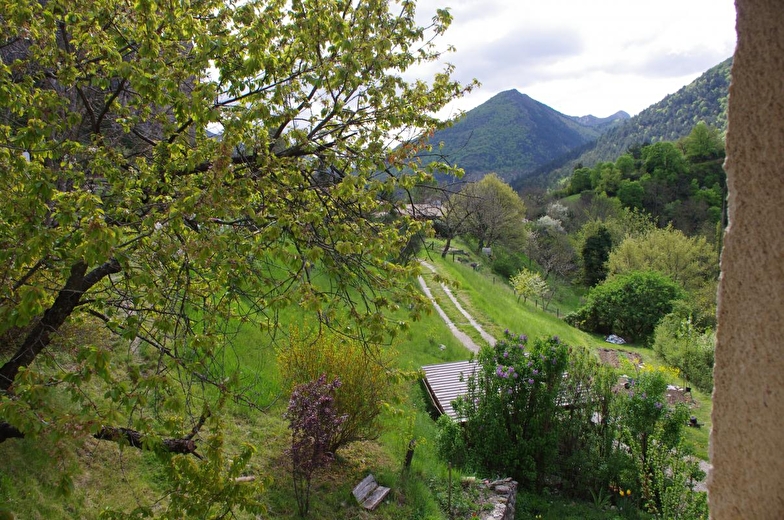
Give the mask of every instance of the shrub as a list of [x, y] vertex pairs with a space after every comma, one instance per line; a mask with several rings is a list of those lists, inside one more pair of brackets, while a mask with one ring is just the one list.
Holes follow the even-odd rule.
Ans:
[[543, 483], [544, 477], [550, 470], [557, 453], [557, 422], [555, 418], [556, 402], [567, 364], [568, 347], [556, 338], [538, 339], [529, 343], [524, 335], [516, 336], [508, 333], [492, 348], [485, 348], [479, 353], [477, 373], [468, 380], [468, 393], [455, 403], [457, 412], [466, 419], [466, 442], [477, 462], [491, 472], [512, 474], [523, 486]]
[[[610, 420], [613, 376], [608, 369], [600, 369], [595, 359], [586, 350], [569, 347], [556, 337], [535, 339], [529, 343], [527, 337], [507, 333], [493, 348], [486, 348], [480, 351], [478, 372], [468, 380], [468, 393], [455, 403], [456, 410], [466, 419], [463, 439], [453, 440], [456, 434], [446, 420], [442, 420], [441, 438], [442, 455], [450, 454], [459, 461], [461, 457], [490, 473], [510, 475], [516, 478], [523, 488], [541, 488], [547, 479], [553, 477], [560, 479], [562, 487], [573, 494], [588, 496], [588, 488], [606, 481], [606, 471], [602, 461], [612, 449], [613, 431]], [[597, 417], [601, 418], [597, 423], [591, 421]]]
[[314, 337], [303, 336], [298, 329], [293, 327], [290, 331], [288, 347], [281, 350], [278, 356], [280, 370], [285, 376], [284, 387], [288, 390], [299, 384], [314, 380], [324, 373], [329, 380], [340, 378], [341, 384], [335, 392], [335, 406], [337, 411], [346, 417], [333, 438], [330, 450], [334, 452], [351, 442], [377, 438], [380, 432], [378, 418], [386, 402], [394, 398], [399, 373], [392, 368], [392, 354], [372, 345], [364, 345], [358, 341], [325, 331]]
[[695, 327], [690, 318], [683, 318], [673, 313], [664, 318], [654, 331], [653, 348], [667, 363], [679, 369], [684, 378], [688, 380], [692, 385], [706, 392], [712, 391], [713, 383], [714, 345], [715, 337], [713, 331], [709, 330], [702, 332]]
[[632, 340], [645, 340], [649, 338], [658, 322], [672, 310], [673, 302], [683, 295], [680, 287], [663, 275], [653, 271], [641, 271], [613, 277], [592, 289], [588, 295], [586, 305], [576, 312], [567, 316], [567, 321], [581, 329], [604, 334], [614, 333]]
[[448, 461], [457, 466], [463, 466], [466, 461], [466, 448], [461, 425], [445, 414], [441, 414], [436, 423], [438, 430], [436, 441], [437, 452], [442, 459]]
[[614, 443], [616, 432], [613, 386], [617, 383], [617, 376], [612, 368], [599, 362], [594, 354], [583, 348], [570, 348], [566, 377], [559, 393], [559, 402], [565, 405], [557, 409], [557, 417], [559, 424], [559, 453], [554, 471], [564, 492], [588, 500], [592, 490], [603, 489], [622, 471], [624, 461], [614, 456], [615, 450]]
[[662, 498], [667, 492], [668, 488], [680, 479], [683, 475], [674, 475], [671, 471], [682, 470], [683, 465], [679, 463], [684, 456], [682, 448], [682, 432], [688, 418], [688, 409], [681, 403], [671, 407], [666, 399], [667, 379], [663, 369], [649, 369], [641, 372], [637, 378], [633, 379], [628, 393], [621, 401], [621, 422], [622, 432], [621, 441], [626, 445], [637, 468], [636, 482], [633, 487], [643, 500], [645, 509], [653, 513], [661, 512]]
[[347, 416], [338, 413], [334, 405], [334, 391], [340, 387], [340, 380], [336, 378], [330, 383], [326, 383], [326, 377], [322, 374], [317, 380], [298, 385], [293, 390], [285, 416], [289, 420], [291, 433], [291, 446], [288, 452], [291, 458], [294, 489], [300, 515], [305, 516], [308, 512], [312, 476], [318, 470], [328, 465], [334, 459], [334, 451], [330, 448], [335, 445], [335, 439], [339, 434], [341, 425], [346, 421]]

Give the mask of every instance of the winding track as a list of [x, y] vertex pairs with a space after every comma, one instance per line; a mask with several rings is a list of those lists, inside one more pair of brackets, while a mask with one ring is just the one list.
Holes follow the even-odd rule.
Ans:
[[[470, 337], [458, 329], [456, 325], [450, 320], [433, 296], [423, 277], [419, 275], [418, 280], [425, 294], [431, 301], [439, 314], [455, 337], [471, 352], [478, 353], [480, 348]], [[441, 287], [459, 311], [468, 321], [473, 328], [478, 331], [481, 337], [491, 345], [495, 345], [496, 339], [484, 330], [480, 324], [463, 308], [452, 292], [445, 284], [441, 283]], [[420, 260], [420, 263], [432, 272], [436, 273], [435, 268], [426, 261]]]

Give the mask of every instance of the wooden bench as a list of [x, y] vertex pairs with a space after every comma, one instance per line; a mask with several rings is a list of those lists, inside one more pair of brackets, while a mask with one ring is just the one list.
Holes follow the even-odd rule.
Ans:
[[371, 511], [375, 509], [384, 499], [390, 491], [390, 488], [381, 486], [377, 483], [373, 475], [369, 474], [353, 489], [352, 493], [359, 504]]

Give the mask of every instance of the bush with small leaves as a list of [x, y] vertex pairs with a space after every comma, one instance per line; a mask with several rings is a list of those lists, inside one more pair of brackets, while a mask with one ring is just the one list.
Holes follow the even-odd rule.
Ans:
[[278, 359], [281, 372], [285, 377], [284, 385], [288, 390], [297, 385], [316, 379], [323, 373], [330, 379], [339, 378], [342, 384], [334, 392], [335, 409], [346, 418], [334, 436], [329, 450], [334, 452], [352, 442], [377, 438], [381, 430], [378, 420], [385, 404], [396, 398], [399, 380], [405, 375], [393, 368], [394, 353], [373, 345], [364, 345], [360, 342], [325, 331], [315, 336], [309, 337], [292, 326], [289, 335], [289, 344], [279, 352]]
[[288, 452], [291, 458], [294, 489], [299, 511], [303, 517], [308, 511], [312, 476], [316, 471], [325, 467], [334, 460], [334, 452], [330, 449], [342, 423], [346, 420], [346, 416], [338, 413], [334, 405], [334, 391], [341, 386], [338, 378], [327, 384], [326, 375], [321, 375], [317, 380], [298, 385], [292, 393], [285, 416], [289, 421], [289, 428], [291, 432], [291, 446]]

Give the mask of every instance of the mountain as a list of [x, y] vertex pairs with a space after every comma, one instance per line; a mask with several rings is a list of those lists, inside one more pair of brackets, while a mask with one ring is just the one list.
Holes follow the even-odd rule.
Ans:
[[469, 111], [454, 125], [436, 133], [430, 142], [435, 145], [444, 143], [439, 152], [450, 163], [460, 165], [466, 172], [465, 180], [477, 180], [493, 171], [506, 181], [531, 172], [570, 151], [595, 141], [603, 131], [617, 122], [629, 117], [625, 112], [619, 112], [607, 118], [599, 118], [592, 116], [575, 117], [567, 116], [515, 90], [509, 90], [498, 94], [483, 104]]
[[579, 124], [593, 128], [602, 129], [616, 124], [631, 117], [626, 111], [619, 111], [614, 114], [605, 118], [599, 118], [593, 115], [581, 116], [566, 116]]
[[718, 129], [722, 134], [726, 131], [727, 117], [727, 105], [732, 57], [705, 72], [693, 82], [644, 110], [630, 119], [609, 129], [592, 144], [587, 146], [583, 150], [565, 154], [551, 163], [543, 166], [526, 177], [519, 176], [511, 182], [515, 190], [531, 184], [547, 185], [569, 176], [577, 164], [590, 167], [601, 161], [613, 161], [633, 146], [660, 141], [675, 141], [689, 134], [693, 127], [700, 121]]

